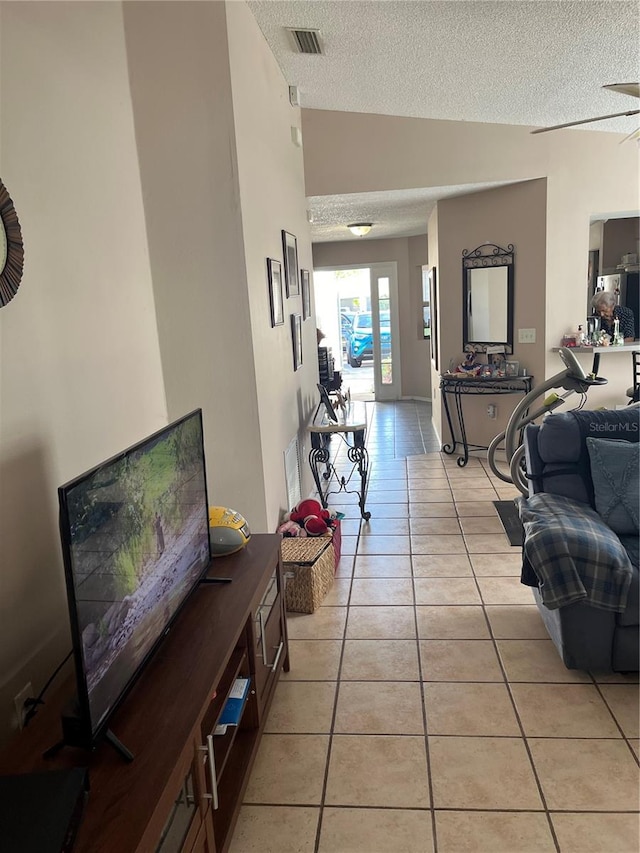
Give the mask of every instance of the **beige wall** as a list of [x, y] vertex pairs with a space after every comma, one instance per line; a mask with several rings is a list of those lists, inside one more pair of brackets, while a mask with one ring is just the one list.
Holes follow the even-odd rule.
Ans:
[[426, 234], [408, 238], [409, 266], [409, 291], [408, 314], [405, 321], [401, 317], [401, 345], [405, 353], [405, 360], [403, 370], [403, 384], [407, 391], [405, 395], [431, 401], [431, 372], [430, 368], [431, 350], [430, 340], [423, 337], [422, 286], [422, 267], [428, 265], [428, 247], [427, 238]]
[[[589, 238], [588, 219], [594, 211], [612, 213], [636, 210], [640, 206], [637, 145], [620, 144], [618, 135], [594, 132], [578, 132], [578, 140], [573, 141], [573, 132], [569, 131], [554, 142], [554, 156], [550, 163], [547, 191], [546, 352], [546, 377], [552, 376], [562, 368], [559, 356], [551, 350], [560, 343], [563, 333], [569, 328], [575, 328], [585, 315], [586, 301], [584, 284], [586, 278]], [[631, 380], [631, 360], [628, 353], [611, 353], [602, 360], [600, 371], [608, 380], [608, 384], [589, 390], [588, 408], [609, 407], [627, 403], [626, 390]], [[591, 356], [579, 356], [586, 369], [591, 369]]]
[[[459, 363], [463, 358], [462, 299], [462, 251], [474, 249], [484, 242], [493, 242], [503, 247], [514, 244], [514, 346], [511, 358], [520, 362], [539, 382], [545, 368], [545, 240], [546, 180], [536, 180], [462, 197], [440, 201], [437, 206], [439, 307], [441, 371]], [[486, 446], [494, 435], [502, 431], [519, 397], [509, 396], [468, 397], [464, 401], [465, 420], [469, 442]], [[535, 328], [537, 333], [536, 344], [520, 344], [517, 340], [517, 328]], [[497, 404], [498, 414], [496, 419], [489, 419], [486, 411], [488, 402]], [[449, 439], [446, 426], [443, 438]]]
[[231, 506], [244, 514], [255, 531], [267, 529], [252, 337], [245, 266], [225, 9], [224, 3], [142, 2], [125, 4], [126, 39], [158, 328], [169, 417], [173, 419], [197, 407], [203, 408], [210, 503]]
[[317, 243], [313, 245], [313, 264], [315, 268], [334, 268], [359, 264], [363, 265], [393, 261], [397, 262], [402, 387], [400, 396], [408, 398], [430, 399], [429, 343], [418, 334], [421, 330], [421, 265], [427, 262], [427, 247], [426, 236], [418, 237], [379, 240], [369, 239], [328, 243]]
[[486, 181], [519, 180], [543, 176], [547, 170], [551, 134], [531, 137], [526, 127], [419, 119], [368, 114], [314, 110], [302, 110], [305, 151], [306, 191], [310, 196], [422, 187], [438, 187]]
[[438, 206], [436, 205], [429, 218], [427, 235], [428, 241], [428, 250], [429, 266], [436, 269], [435, 306], [431, 305], [431, 318], [432, 326], [430, 372], [431, 398], [432, 402], [432, 419], [435, 430], [441, 440], [443, 439], [442, 412], [439, 387], [439, 379], [441, 371], [445, 370], [446, 366], [440, 367], [440, 333], [441, 323], [439, 307], [439, 295], [440, 285], [438, 272], [439, 266], [439, 229]]
[[[559, 371], [559, 358], [550, 349], [560, 341], [565, 329], [578, 324], [587, 314], [586, 282], [590, 216], [628, 212], [628, 216], [639, 210], [639, 163], [636, 145], [619, 144], [623, 136], [595, 131], [571, 130], [533, 136], [526, 127], [428, 120], [340, 112], [303, 110], [306, 188], [309, 196], [422, 187], [436, 187], [493, 181], [523, 181], [547, 177], [546, 237], [545, 356], [544, 374], [548, 377]], [[612, 405], [625, 400], [630, 368], [619, 356], [608, 356], [608, 385], [591, 392], [588, 405]], [[430, 263], [434, 264], [429, 237]], [[492, 238], [484, 234], [479, 242]]]
[[[291, 108], [284, 101], [288, 88], [244, 3], [143, 2], [71, 3], [0, 3], [1, 151], [0, 172], [15, 201], [25, 242], [25, 274], [19, 293], [0, 315], [0, 741], [14, 727], [13, 696], [30, 680], [37, 691], [71, 646], [57, 520], [56, 487], [196, 406], [203, 406], [210, 501], [231, 505], [246, 515], [254, 531], [273, 529], [286, 499], [283, 453], [311, 406], [317, 373], [314, 319], [305, 322], [304, 369], [293, 374], [289, 325], [272, 330], [268, 318], [265, 257], [282, 258], [280, 228], [296, 233], [301, 264], [311, 269], [311, 248], [306, 227], [301, 152], [290, 143]], [[289, 300], [285, 311], [300, 310], [300, 298]]]
[[259, 417], [259, 436], [263, 465], [264, 494], [262, 501], [266, 511], [267, 529], [275, 530], [281, 510], [287, 510], [283, 450], [297, 434], [300, 450], [303, 496], [311, 493], [313, 487], [308, 455], [311, 448], [306, 426], [318, 403], [317, 387], [318, 373], [316, 327], [314, 314], [303, 322], [303, 365], [296, 373], [292, 369], [291, 313], [302, 314], [302, 295], [285, 298], [285, 324], [271, 328], [266, 272], [266, 257], [282, 260], [281, 229], [296, 235], [299, 268], [312, 271], [312, 256], [305, 201], [303, 151], [292, 143], [291, 126], [300, 126], [300, 109], [291, 107], [288, 98], [288, 86], [253, 17], [244, 3], [232, 2], [227, 5], [233, 102], [238, 158], [238, 171], [250, 318], [249, 334], [253, 342], [255, 379]]
[[25, 243], [25, 273], [15, 300], [0, 311], [0, 657], [0, 739], [9, 728], [14, 695], [29, 679], [38, 690], [71, 646], [57, 522], [56, 487], [168, 422], [167, 415], [127, 70], [121, 5], [107, 3], [1, 3], [1, 173], [16, 205]]

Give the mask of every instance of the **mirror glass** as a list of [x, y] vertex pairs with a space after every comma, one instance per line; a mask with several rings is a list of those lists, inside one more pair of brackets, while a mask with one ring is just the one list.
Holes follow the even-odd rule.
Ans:
[[464, 345], [471, 344], [480, 348], [492, 345], [504, 345], [506, 351], [511, 350], [513, 345], [513, 247], [503, 250], [493, 244], [485, 244], [471, 253], [463, 253], [463, 339]]

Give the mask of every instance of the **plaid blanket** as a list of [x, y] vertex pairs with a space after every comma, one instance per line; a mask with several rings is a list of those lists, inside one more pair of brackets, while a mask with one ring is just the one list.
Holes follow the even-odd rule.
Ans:
[[617, 536], [604, 522], [595, 510], [585, 504], [548, 493], [538, 493], [526, 499], [520, 498], [519, 510], [525, 533], [524, 557], [535, 573], [543, 602], [548, 609], [555, 609], [583, 600], [595, 607], [620, 613], [625, 610], [632, 576], [632, 567], [628, 554]]

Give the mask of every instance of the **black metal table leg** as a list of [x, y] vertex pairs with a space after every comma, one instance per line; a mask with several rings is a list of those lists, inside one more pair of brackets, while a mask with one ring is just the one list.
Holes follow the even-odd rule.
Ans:
[[318, 446], [312, 448], [309, 454], [309, 461], [312, 473], [322, 506], [326, 509], [328, 504], [326, 495], [322, 485], [319, 468], [324, 465], [329, 466], [329, 453], [326, 447]]
[[466, 432], [462, 407], [462, 396], [460, 387], [459, 386], [454, 389], [454, 397], [456, 406], [456, 410], [464, 454], [463, 457], [458, 457], [457, 462], [458, 466], [463, 467], [468, 463], [469, 455], [469, 449], [467, 441]]
[[445, 411], [451, 437], [451, 444], [442, 444], [442, 451], [449, 455], [454, 454], [457, 442], [455, 436], [448, 401], [448, 390], [442, 387], [442, 394]]
[[364, 444], [364, 431], [354, 432], [354, 447], [348, 451], [348, 457], [357, 466], [360, 479], [360, 490], [358, 493], [361, 516], [366, 522], [370, 519], [371, 513], [365, 510], [365, 506], [368, 484], [368, 478], [369, 460], [368, 453]]

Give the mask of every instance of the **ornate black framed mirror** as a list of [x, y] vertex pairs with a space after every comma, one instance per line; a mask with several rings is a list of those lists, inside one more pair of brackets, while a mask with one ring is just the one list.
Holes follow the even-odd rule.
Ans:
[[471, 251], [465, 249], [462, 254], [463, 288], [463, 347], [484, 352], [489, 346], [503, 346], [506, 353], [513, 353], [514, 280], [514, 246], [510, 243], [506, 249], [492, 243], [485, 243]]
[[20, 226], [13, 202], [3, 182], [0, 179], [0, 307], [4, 306], [12, 300], [18, 290], [23, 274], [24, 251]]

